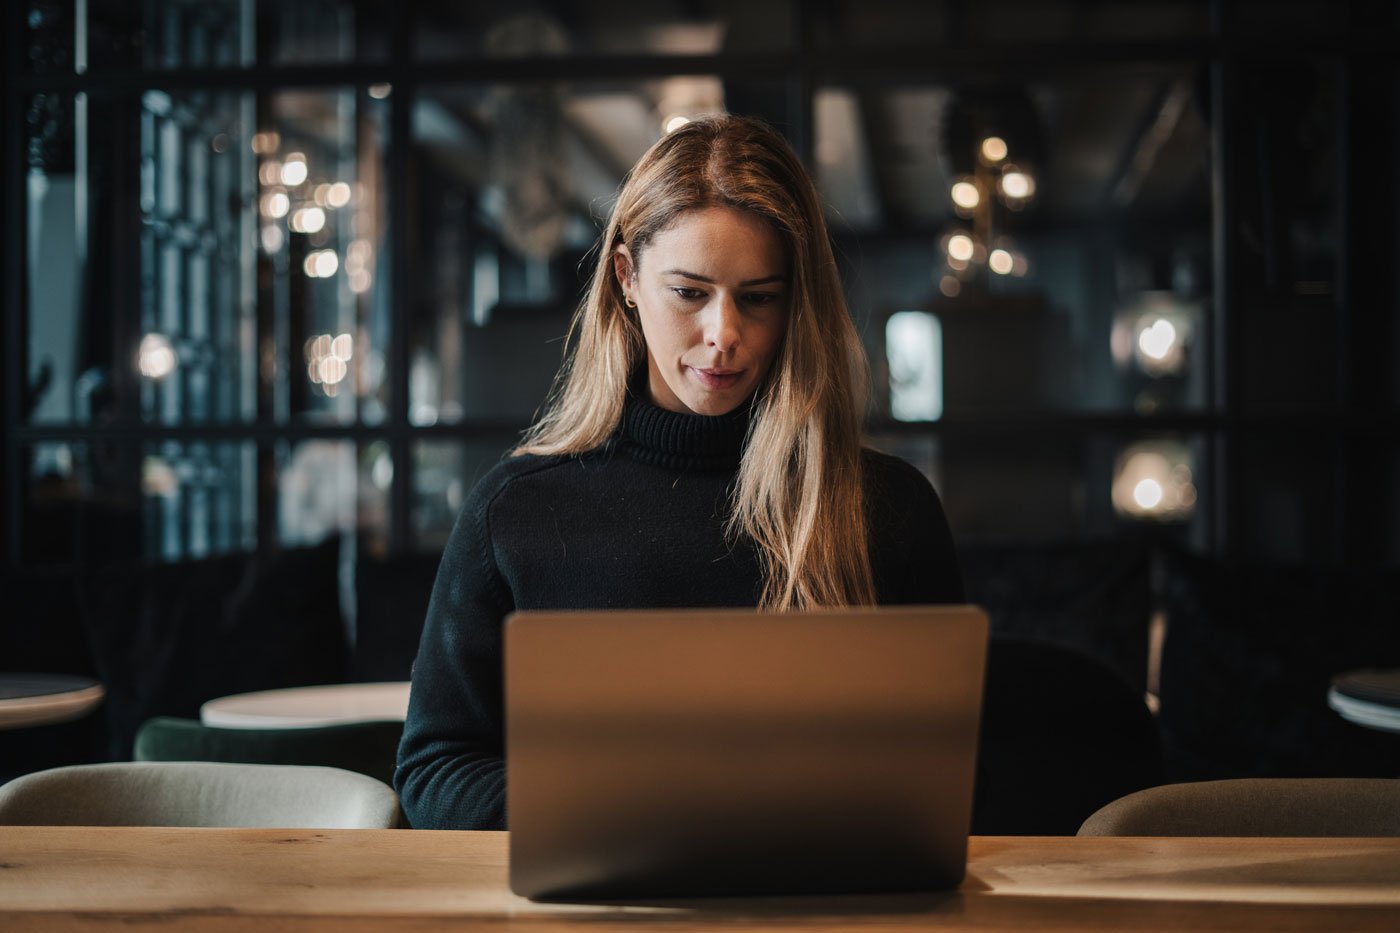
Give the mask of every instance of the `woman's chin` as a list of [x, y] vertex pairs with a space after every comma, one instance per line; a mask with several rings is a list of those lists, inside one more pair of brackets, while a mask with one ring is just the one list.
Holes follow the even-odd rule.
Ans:
[[651, 400], [658, 406], [672, 411], [712, 417], [728, 414], [744, 403], [752, 388], [745, 379], [736, 380], [726, 385], [715, 387], [700, 384], [701, 380], [694, 378], [683, 379], [680, 385], [668, 384], [664, 393], [652, 389]]

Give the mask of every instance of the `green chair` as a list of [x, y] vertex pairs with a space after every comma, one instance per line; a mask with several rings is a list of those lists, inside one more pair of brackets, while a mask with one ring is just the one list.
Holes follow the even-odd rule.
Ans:
[[325, 767], [207, 762], [121, 762], [56, 768], [27, 774], [0, 786], [0, 825], [237, 827], [252, 828], [351, 828], [394, 829], [400, 824], [398, 800], [390, 786], [361, 774]]
[[357, 772], [392, 785], [398, 745], [404, 726], [403, 721], [378, 721], [285, 729], [244, 729], [206, 726], [196, 720], [170, 717], [155, 717], [143, 723], [135, 738], [134, 755], [135, 761], [193, 761], [325, 766]]

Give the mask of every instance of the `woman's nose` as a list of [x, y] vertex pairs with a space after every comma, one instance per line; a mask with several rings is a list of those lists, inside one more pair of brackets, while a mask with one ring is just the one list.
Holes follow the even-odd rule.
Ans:
[[740, 339], [740, 314], [734, 299], [727, 295], [720, 295], [712, 302], [706, 318], [704, 334], [706, 345], [714, 348], [720, 352], [727, 353], [736, 348]]

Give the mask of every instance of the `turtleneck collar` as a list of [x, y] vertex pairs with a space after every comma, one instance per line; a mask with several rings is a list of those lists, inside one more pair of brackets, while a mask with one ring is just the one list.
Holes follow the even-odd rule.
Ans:
[[629, 395], [618, 432], [618, 440], [637, 460], [667, 469], [716, 471], [736, 469], [740, 460], [750, 421], [750, 403], [746, 402], [725, 415], [713, 416], [671, 412], [649, 402], [638, 392]]

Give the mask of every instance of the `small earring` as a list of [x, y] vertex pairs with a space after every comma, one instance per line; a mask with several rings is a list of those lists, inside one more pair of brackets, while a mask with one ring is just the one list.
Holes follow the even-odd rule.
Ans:
[[624, 295], [624, 302], [628, 308], [636, 308], [637, 306], [635, 302], [628, 296]]

